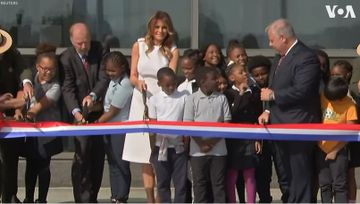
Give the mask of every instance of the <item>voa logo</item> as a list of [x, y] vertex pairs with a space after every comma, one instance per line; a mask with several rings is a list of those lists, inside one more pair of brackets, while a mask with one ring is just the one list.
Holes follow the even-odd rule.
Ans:
[[345, 8], [339, 7], [339, 5], [325, 5], [327, 13], [330, 19], [331, 18], [339, 17], [346, 18], [356, 18], [356, 16], [353, 8], [352, 5], [346, 5]]

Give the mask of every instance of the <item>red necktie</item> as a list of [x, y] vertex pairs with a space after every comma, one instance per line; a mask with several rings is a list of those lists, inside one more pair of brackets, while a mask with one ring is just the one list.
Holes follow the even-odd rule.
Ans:
[[282, 62], [285, 57], [285, 55], [282, 55], [279, 60], [278, 63], [278, 64], [275, 70], [275, 75], [276, 73], [278, 70], [278, 69]]
[[83, 66], [86, 71], [88, 71], [89, 66], [88, 62], [88, 58], [87, 55], [82, 55], [82, 60]]

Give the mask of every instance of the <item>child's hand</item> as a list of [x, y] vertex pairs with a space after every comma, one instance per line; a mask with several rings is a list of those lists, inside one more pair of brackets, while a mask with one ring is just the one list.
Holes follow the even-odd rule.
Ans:
[[238, 88], [241, 96], [242, 95], [243, 95], [246, 90], [247, 90], [248, 86], [247, 82], [244, 82], [240, 84]]
[[325, 161], [331, 160], [335, 160], [337, 155], [337, 151], [332, 151], [328, 153], [325, 158]]
[[262, 146], [261, 142], [257, 141], [255, 141], [255, 146], [256, 154], [261, 154], [262, 150]]
[[24, 119], [24, 118], [22, 113], [20, 109], [16, 109], [15, 112], [14, 116], [15, 120], [19, 120], [17, 121], [22, 120]]
[[211, 150], [213, 146], [212, 145], [203, 143], [200, 147], [200, 151], [204, 153], [206, 153], [210, 151], [211, 151]]

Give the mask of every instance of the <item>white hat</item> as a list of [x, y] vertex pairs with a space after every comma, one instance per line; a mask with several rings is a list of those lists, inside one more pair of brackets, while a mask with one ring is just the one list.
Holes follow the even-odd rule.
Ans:
[[13, 41], [12, 42], [12, 38], [9, 33], [1, 29], [0, 30], [0, 54], [1, 54], [7, 51], [11, 46]]

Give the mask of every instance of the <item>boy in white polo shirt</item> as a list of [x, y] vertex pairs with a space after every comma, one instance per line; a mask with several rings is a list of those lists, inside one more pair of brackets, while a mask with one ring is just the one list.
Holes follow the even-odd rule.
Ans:
[[[173, 179], [175, 190], [174, 203], [185, 203], [186, 199], [187, 164], [187, 154], [185, 150], [186, 140], [183, 136], [175, 135], [156, 134], [156, 141], [155, 146], [152, 150], [152, 154], [150, 159], [155, 169], [157, 182], [157, 187], [161, 203], [171, 203], [171, 193], [170, 189], [171, 179]], [[164, 67], [159, 70], [157, 74], [158, 84], [162, 90], [150, 98], [149, 103], [149, 114], [150, 120], [167, 121], [182, 121], [183, 117], [186, 95], [177, 91], [176, 88], [176, 76], [172, 69], [167, 67]]]

